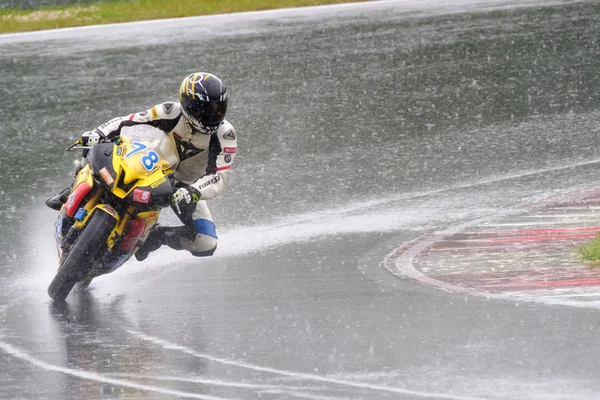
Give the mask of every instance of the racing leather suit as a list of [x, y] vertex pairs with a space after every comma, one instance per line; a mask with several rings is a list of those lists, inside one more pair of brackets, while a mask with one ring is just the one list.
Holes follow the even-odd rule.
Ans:
[[194, 132], [181, 112], [181, 104], [174, 102], [167, 102], [157, 105], [148, 110], [113, 119], [97, 127], [94, 131], [109, 140], [119, 136], [123, 127], [144, 124], [158, 128], [174, 138], [177, 148], [179, 162], [175, 169], [174, 176], [177, 187], [192, 186], [200, 192], [200, 199], [189, 213], [184, 212], [179, 216], [185, 226], [175, 232], [178, 240], [171, 239], [167, 244], [171, 247], [190, 251], [193, 255], [200, 256], [212, 255], [216, 248], [218, 239], [214, 222], [205, 200], [218, 196], [222, 192], [227, 174], [231, 166], [237, 151], [237, 135], [232, 125], [224, 119], [215, 134], [209, 135]]

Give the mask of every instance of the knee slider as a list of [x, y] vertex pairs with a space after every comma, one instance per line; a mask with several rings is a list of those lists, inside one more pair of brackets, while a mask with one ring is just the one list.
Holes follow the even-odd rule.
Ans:
[[197, 234], [195, 239], [191, 246], [190, 252], [197, 256], [205, 256], [212, 255], [215, 251], [218, 243], [217, 239], [203, 234]]
[[213, 248], [206, 251], [191, 251], [191, 253], [193, 256], [200, 257], [212, 256], [216, 250], [217, 246], [215, 245]]
[[199, 256], [200, 257], [213, 255], [216, 249], [218, 241], [215, 225], [213, 221], [206, 219], [193, 220], [197, 232], [193, 241], [190, 245], [188, 250], [195, 256]]

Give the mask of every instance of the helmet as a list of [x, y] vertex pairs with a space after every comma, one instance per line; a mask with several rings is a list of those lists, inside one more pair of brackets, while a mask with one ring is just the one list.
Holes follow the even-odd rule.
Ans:
[[194, 130], [198, 131], [205, 134], [214, 134], [224, 119], [226, 113], [228, 101], [228, 96], [226, 88], [218, 77], [209, 73], [199, 72], [190, 75], [184, 79], [181, 85], [179, 94], [182, 112]]

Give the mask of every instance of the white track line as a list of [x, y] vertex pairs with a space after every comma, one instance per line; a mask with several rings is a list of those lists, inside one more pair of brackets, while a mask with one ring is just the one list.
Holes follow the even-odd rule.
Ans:
[[131, 381], [111, 378], [95, 373], [57, 366], [37, 359], [10, 344], [5, 342], [0, 339], [0, 349], [13, 356], [48, 371], [54, 371], [79, 378], [84, 379], [121, 386], [179, 397], [212, 400], [227, 400], [227, 398], [204, 395], [187, 392], [172, 390], [154, 386], [140, 384]]
[[212, 379], [196, 378], [186, 378], [167, 376], [155, 376], [138, 374], [120, 373], [111, 376], [124, 377], [128, 377], [138, 379], [165, 381], [184, 382], [188, 383], [201, 384], [209, 386], [221, 386], [231, 388], [256, 389], [257, 393], [272, 394], [283, 394], [294, 397], [325, 400], [339, 400], [344, 398], [334, 397], [313, 393], [309, 393], [306, 391], [321, 391], [327, 388], [320, 386], [294, 386], [266, 384], [257, 384], [241, 382], [235, 382]]
[[140, 339], [148, 341], [165, 349], [177, 351], [196, 357], [223, 364], [231, 365], [256, 371], [265, 372], [279, 375], [292, 377], [297, 379], [308, 380], [340, 385], [362, 389], [366, 389], [401, 394], [417, 396], [427, 398], [462, 400], [483, 400], [483, 398], [467, 396], [455, 395], [432, 392], [419, 391], [383, 385], [379, 385], [336, 378], [312, 374], [291, 371], [261, 366], [244, 362], [212, 356], [205, 353], [200, 353], [190, 348], [180, 345], [133, 330], [128, 330], [128, 332]]
[[575, 298], [580, 297], [584, 298], [589, 297], [600, 297], [600, 292], [598, 293], [592, 293], [572, 294], [561, 294], [549, 295], [545, 295], [545, 297], [552, 298]]
[[111, 376], [150, 380], [183, 382], [200, 384], [212, 386], [236, 387], [249, 389], [278, 390], [322, 390], [325, 388], [321, 386], [293, 386], [266, 384], [257, 384], [251, 383], [226, 381], [218, 379], [208, 379], [196, 377], [191, 377], [187, 378], [168, 376], [158, 376], [127, 373], [119, 373], [111, 375]]

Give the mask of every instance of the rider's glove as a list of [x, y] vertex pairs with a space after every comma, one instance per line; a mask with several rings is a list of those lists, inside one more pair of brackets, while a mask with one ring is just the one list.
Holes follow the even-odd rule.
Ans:
[[102, 134], [96, 131], [85, 131], [81, 136], [81, 140], [83, 145], [86, 146], [93, 146], [99, 143], [104, 137]]
[[184, 210], [188, 208], [187, 206], [194, 205], [201, 199], [201, 195], [199, 191], [195, 188], [191, 186], [187, 186], [177, 190], [172, 197], [172, 202], [180, 215], [182, 207]]

